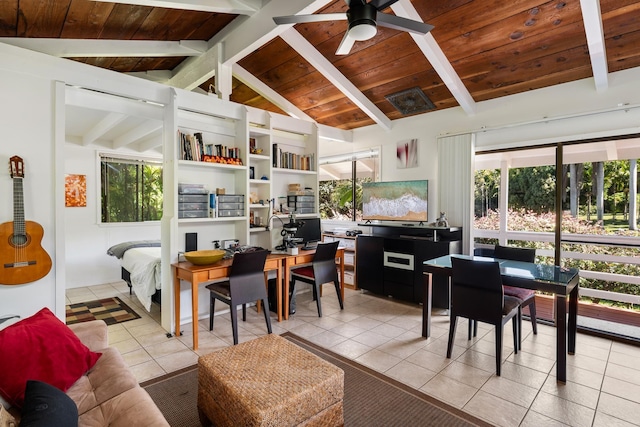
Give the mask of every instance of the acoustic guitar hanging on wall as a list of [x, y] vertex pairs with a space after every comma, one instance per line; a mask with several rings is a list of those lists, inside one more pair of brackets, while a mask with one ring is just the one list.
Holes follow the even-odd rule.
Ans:
[[10, 173], [13, 180], [13, 196], [14, 218], [13, 222], [6, 222], [0, 225], [0, 284], [7, 285], [16, 285], [28, 283], [38, 280], [47, 275], [51, 268], [52, 264], [51, 258], [41, 246], [44, 231], [41, 225], [32, 221], [25, 221], [23, 191], [24, 167], [22, 158], [13, 155], [10, 159]]

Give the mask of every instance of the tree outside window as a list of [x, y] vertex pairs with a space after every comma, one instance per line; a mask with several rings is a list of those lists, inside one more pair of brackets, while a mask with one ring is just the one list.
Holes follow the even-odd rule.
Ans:
[[353, 221], [362, 220], [362, 183], [376, 181], [379, 164], [377, 151], [350, 155], [350, 160], [335, 161], [337, 159], [321, 159], [320, 170], [319, 194], [320, 204], [320, 214], [322, 219]]
[[156, 221], [162, 218], [163, 191], [162, 186], [162, 164], [158, 161], [141, 160], [106, 157], [102, 156], [100, 161], [101, 169], [101, 223], [110, 223]]

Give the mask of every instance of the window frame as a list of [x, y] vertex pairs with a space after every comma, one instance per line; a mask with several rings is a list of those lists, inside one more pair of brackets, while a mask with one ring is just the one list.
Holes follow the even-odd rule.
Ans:
[[[103, 175], [102, 172], [102, 165], [103, 159], [108, 159], [116, 162], [120, 161], [123, 163], [129, 162], [133, 164], [148, 165], [158, 165], [164, 174], [164, 164], [162, 156], [157, 157], [116, 152], [102, 151], [96, 151], [96, 169], [97, 173], [96, 188], [96, 193], [99, 197], [96, 197], [96, 220], [98, 225], [103, 226], [108, 226], [119, 225], [124, 226], [129, 225], [156, 224], [160, 222], [161, 218], [154, 220], [143, 221], [104, 222], [102, 216], [103, 203], [102, 184]], [[164, 198], [164, 181], [163, 183], [162, 197]]]
[[[356, 152], [324, 157], [319, 159], [318, 166], [318, 171], [324, 165], [351, 162], [351, 177], [343, 180], [350, 180], [352, 184], [351, 187], [352, 200], [356, 201], [356, 188], [353, 184], [357, 177], [357, 161], [372, 158], [376, 159], [372, 173], [374, 178], [373, 181], [376, 182], [380, 180], [381, 157], [380, 153], [381, 153], [380, 147], [371, 147], [370, 149]], [[327, 221], [348, 222], [357, 222], [355, 204], [351, 216], [349, 220], [329, 218], [323, 220]], [[318, 184], [322, 181], [319, 176], [318, 180]], [[321, 215], [320, 209], [318, 214]]]

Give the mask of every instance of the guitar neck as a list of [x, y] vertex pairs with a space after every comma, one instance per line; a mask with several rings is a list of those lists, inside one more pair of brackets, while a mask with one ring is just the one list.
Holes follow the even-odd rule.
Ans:
[[13, 200], [14, 217], [13, 226], [15, 235], [25, 235], [25, 221], [24, 208], [23, 185], [23, 178], [13, 178], [13, 190], [14, 202]]

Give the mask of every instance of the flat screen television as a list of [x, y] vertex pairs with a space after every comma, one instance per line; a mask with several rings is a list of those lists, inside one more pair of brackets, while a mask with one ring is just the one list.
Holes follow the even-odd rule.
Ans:
[[428, 219], [428, 180], [416, 180], [414, 181], [378, 182], [362, 183], [363, 195], [363, 220], [376, 220], [419, 221], [426, 222]]
[[319, 242], [321, 239], [321, 227], [320, 218], [302, 218], [298, 220], [304, 224], [296, 230], [295, 236], [301, 243], [306, 244], [310, 242]]

